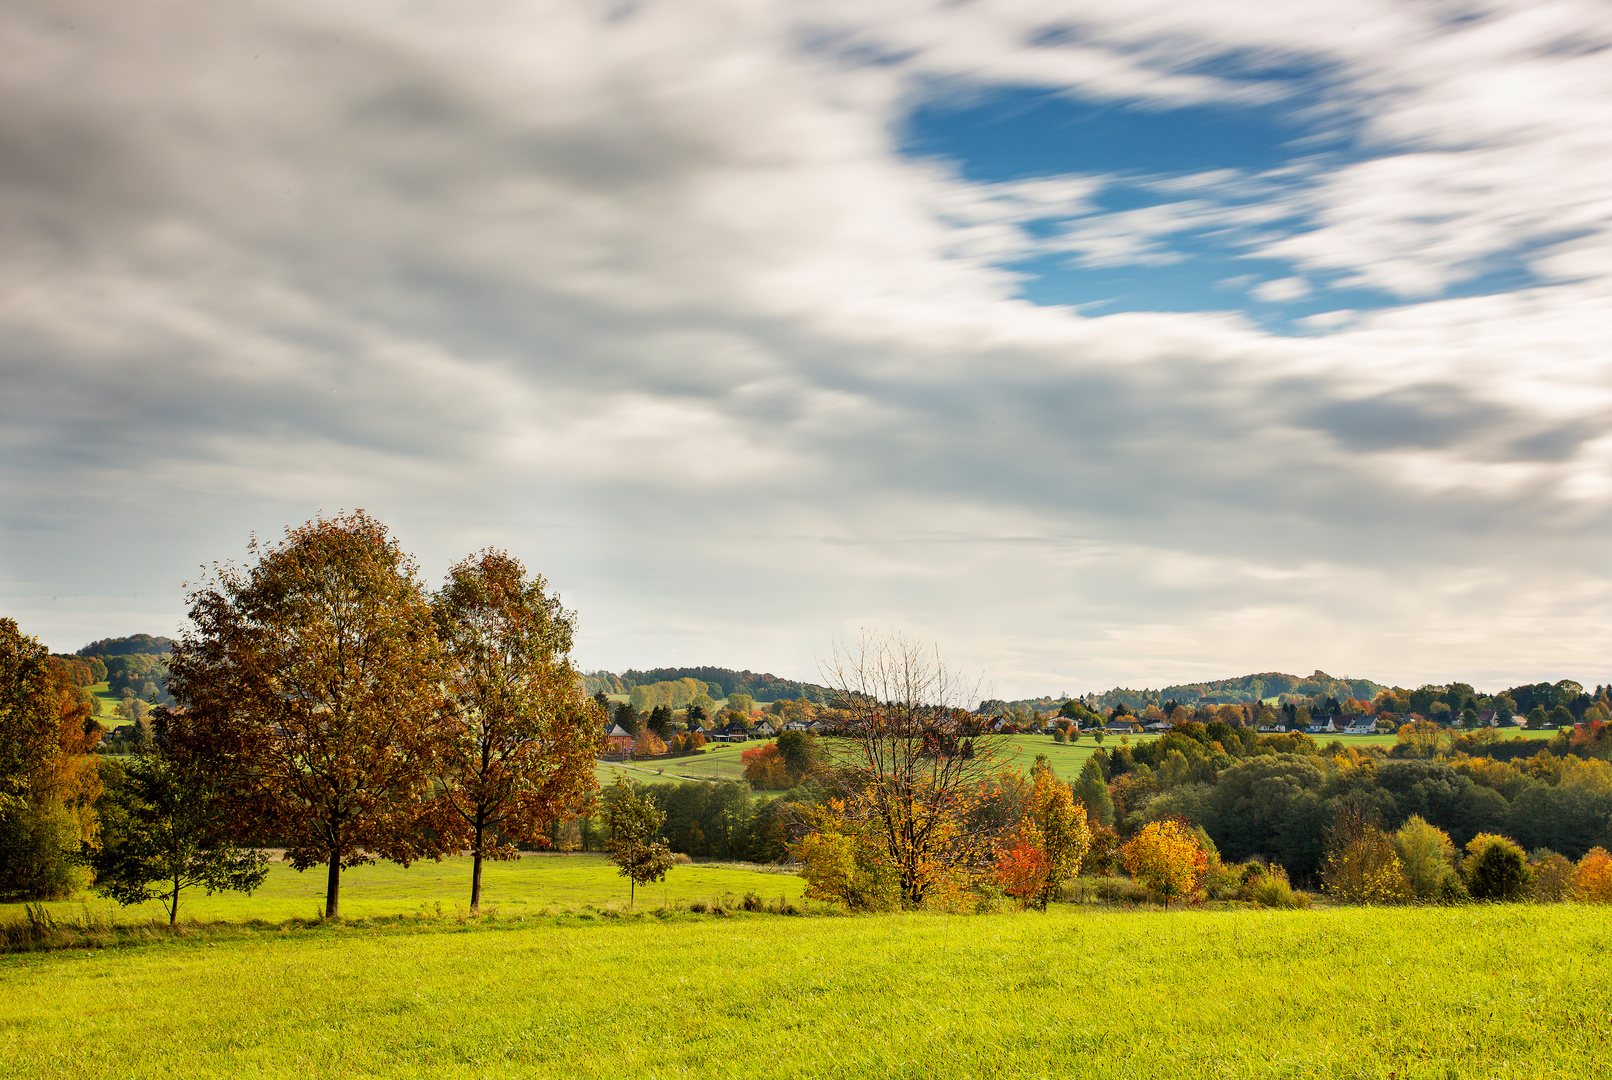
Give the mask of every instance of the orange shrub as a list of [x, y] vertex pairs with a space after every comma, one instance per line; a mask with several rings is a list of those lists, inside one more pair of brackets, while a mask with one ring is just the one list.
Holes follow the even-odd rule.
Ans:
[[1590, 850], [1579, 862], [1573, 878], [1573, 894], [1580, 902], [1612, 903], [1612, 854], [1605, 849], [1597, 847]]

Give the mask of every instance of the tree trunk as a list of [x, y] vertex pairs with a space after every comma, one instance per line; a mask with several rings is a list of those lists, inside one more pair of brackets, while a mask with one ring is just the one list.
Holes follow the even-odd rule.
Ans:
[[173, 882], [173, 891], [172, 900], [170, 908], [170, 927], [175, 926], [179, 902], [180, 882], [177, 876]]
[[477, 825], [475, 830], [471, 895], [470, 900], [470, 914], [479, 914], [480, 894], [481, 890], [483, 829], [482, 825]]
[[339, 851], [334, 849], [330, 852], [327, 881], [327, 893], [325, 915], [326, 920], [339, 918], [340, 860]]

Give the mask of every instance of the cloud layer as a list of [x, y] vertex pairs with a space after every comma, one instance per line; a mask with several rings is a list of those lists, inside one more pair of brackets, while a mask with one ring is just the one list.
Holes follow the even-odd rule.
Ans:
[[[1403, 682], [1605, 677], [1611, 388], [1604, 317], [1612, 273], [1612, 205], [1596, 182], [1612, 168], [1612, 25], [1599, 5], [1305, 6], [1288, 20], [1265, 5], [1017, 5], [688, 4], [493, 4], [473, 21], [451, 4], [210, 5], [169, 0], [143, 6], [21, 2], [0, 15], [0, 241], [0, 592], [8, 612], [60, 649], [117, 631], [171, 631], [196, 568], [323, 510], [362, 506], [383, 516], [433, 577], [474, 547], [504, 544], [547, 575], [581, 614], [580, 660], [591, 667], [714, 662], [809, 677], [832, 635], [874, 625], [925, 634], [1009, 695], [1312, 667]], [[1349, 131], [1346, 156], [1291, 147], [1282, 165], [1122, 176], [1092, 169], [994, 182], [900, 147], [913, 108], [1019, 87], [1137, 110], [1287, 108], [1318, 138]], [[1020, 300], [1027, 257], [1138, 267], [1193, 258], [1188, 231], [1248, 260], [1254, 302], [1308, 302], [1316, 312], [1287, 334], [1270, 331], [1230, 293], [1221, 310], [1098, 313]], [[1114, 208], [1101, 195], [1122, 183], [1158, 193], [1148, 207]]]

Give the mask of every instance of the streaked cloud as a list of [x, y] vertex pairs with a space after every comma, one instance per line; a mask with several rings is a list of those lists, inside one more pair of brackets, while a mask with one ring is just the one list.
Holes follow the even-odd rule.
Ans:
[[[247, 535], [361, 505], [391, 522], [431, 575], [484, 544], [506, 544], [552, 579], [582, 616], [581, 660], [602, 667], [702, 661], [809, 676], [830, 635], [860, 624], [934, 636], [1008, 695], [1286, 668], [1406, 680], [1596, 679], [1611, 636], [1600, 539], [1612, 504], [1605, 343], [1612, 207], [1598, 191], [1612, 161], [1612, 83], [1596, 44], [1612, 31], [1597, 5], [1307, 5], [1302, 11], [1225, 4], [13, 4], [0, 16], [0, 598], [57, 648], [116, 632], [172, 630], [197, 565], [242, 553]], [[1166, 168], [1172, 156], [1150, 146], [1134, 168], [980, 178], [970, 161], [903, 149], [903, 126], [915, 110], [1019, 89], [1134, 115], [1278, 109], [1301, 135], [1240, 166]], [[1145, 295], [1168, 275], [1210, 263], [1198, 308], [1103, 311], [1103, 284], [1072, 276], [1059, 302], [1022, 297], [1060, 276], [1126, 271]]]

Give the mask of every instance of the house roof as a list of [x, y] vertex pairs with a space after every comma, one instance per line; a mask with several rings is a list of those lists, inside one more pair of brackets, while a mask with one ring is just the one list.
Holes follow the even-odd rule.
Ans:
[[612, 738], [632, 738], [631, 733], [627, 731], [618, 724], [612, 726], [611, 730], [607, 733], [607, 737]]

